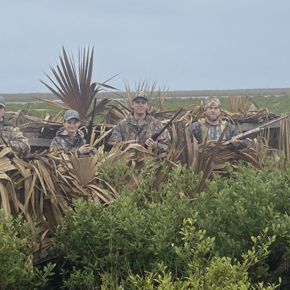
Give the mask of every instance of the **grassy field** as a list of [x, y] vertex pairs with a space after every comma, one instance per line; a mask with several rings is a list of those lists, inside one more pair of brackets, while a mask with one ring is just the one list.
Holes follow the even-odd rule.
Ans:
[[[6, 116], [9, 117], [14, 112], [21, 110], [24, 114], [28, 113], [31, 115], [43, 118], [48, 114], [51, 116], [55, 116], [61, 109], [37, 101], [30, 96], [32, 95], [46, 99], [52, 100], [56, 99], [54, 95], [50, 94], [27, 94], [23, 95], [19, 94], [1, 94], [7, 100]], [[258, 108], [266, 108], [271, 112], [279, 115], [285, 112], [290, 112], [290, 88], [289, 90], [289, 94], [283, 94], [289, 89], [273, 89], [271, 90], [261, 90], [259, 95], [252, 96], [248, 95], [250, 99], [254, 101], [257, 104]], [[216, 93], [221, 91], [199, 91], [199, 96], [195, 96], [197, 91], [189, 91], [185, 92], [179, 91], [177, 92], [169, 92], [166, 100], [163, 106], [164, 110], [174, 109], [191, 104], [199, 105], [201, 101], [205, 99], [207, 93], [211, 92], [213, 93], [207, 95], [219, 95], [212, 92]], [[220, 97], [223, 108], [228, 109], [227, 100], [225, 93], [229, 93], [234, 91], [223, 91], [224, 94]], [[99, 93], [96, 98], [101, 99], [105, 97], [115, 98], [116, 96], [112, 94]], [[267, 93], [275, 93], [275, 95], [268, 96]], [[246, 90], [250, 93], [254, 93], [254, 90]], [[234, 95], [233, 93], [228, 95]]]
[[[224, 97], [229, 96], [239, 96], [243, 95], [251, 97], [254, 96], [290, 96], [290, 88], [275, 88], [271, 89], [247, 89], [225, 90], [203, 90], [181, 91], [169, 91], [167, 96], [170, 98], [192, 98], [212, 96]], [[0, 95], [4, 97], [7, 102], [35, 102], [35, 98], [34, 100], [33, 97], [37, 97], [52, 100], [57, 98], [51, 93], [28, 93], [8, 94], [2, 93]], [[114, 98], [119, 97], [112, 93], [98, 93], [97, 96], [98, 99], [107, 98]], [[118, 92], [119, 95], [125, 96], [125, 92]]]
[[[252, 99], [258, 107], [259, 108], [266, 108], [271, 112], [280, 115], [281, 113], [290, 112], [290, 95], [284, 95], [286, 96], [281, 96], [277, 97], [273, 96], [269, 97], [259, 96], [250, 97], [251, 101]], [[177, 108], [186, 105], [190, 104], [194, 104], [199, 105], [202, 100], [205, 100], [205, 98], [189, 98], [185, 99], [170, 99], [166, 100], [164, 104], [163, 109], [168, 109]], [[228, 105], [227, 98], [220, 98], [222, 106], [224, 109], [228, 109]]]

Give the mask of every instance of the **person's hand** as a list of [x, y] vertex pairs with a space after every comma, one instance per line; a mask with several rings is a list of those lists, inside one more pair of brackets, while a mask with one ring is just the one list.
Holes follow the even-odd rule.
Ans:
[[233, 138], [231, 139], [231, 143], [232, 143], [234, 147], [236, 147], [242, 143], [242, 141], [235, 138]]
[[145, 143], [147, 146], [153, 148], [151, 149], [156, 149], [157, 147], [157, 141], [155, 141], [151, 138], [148, 138]]
[[90, 152], [91, 149], [90, 144], [85, 144], [81, 146], [78, 150], [80, 153], [80, 154], [84, 154]]

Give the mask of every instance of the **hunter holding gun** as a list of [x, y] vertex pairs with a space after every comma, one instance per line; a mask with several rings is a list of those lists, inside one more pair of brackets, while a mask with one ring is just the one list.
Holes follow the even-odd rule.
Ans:
[[78, 155], [85, 154], [89, 153], [92, 149], [89, 144], [86, 144], [86, 140], [84, 138], [84, 133], [80, 130], [78, 128], [80, 125], [79, 113], [74, 110], [69, 110], [64, 114], [63, 127], [58, 130], [55, 137], [52, 141], [50, 148], [50, 151], [62, 152], [66, 153], [73, 152], [77, 151]]
[[12, 123], [7, 120], [4, 116], [5, 111], [6, 107], [6, 103], [3, 97], [1, 95], [0, 98], [0, 147], [5, 146], [11, 147], [14, 151], [26, 154], [30, 152], [30, 146], [26, 137], [24, 137], [22, 133], [18, 127], [17, 127]]
[[164, 152], [168, 151], [168, 145], [170, 141], [170, 135], [167, 129], [154, 141], [151, 137], [154, 133], [161, 131], [164, 126], [160, 121], [151, 116], [148, 112], [149, 104], [149, 100], [147, 95], [143, 92], [137, 91], [133, 96], [130, 104], [133, 111], [126, 119], [119, 121], [114, 129], [110, 138], [108, 144], [112, 146], [119, 142], [128, 141], [132, 141], [132, 143], [139, 143], [140, 145], [152, 148], [152, 150], [156, 150], [158, 154]]
[[239, 140], [233, 137], [239, 134], [238, 130], [234, 125], [229, 123], [225, 121], [220, 118], [221, 112], [221, 105], [220, 100], [216, 97], [208, 97], [205, 102], [204, 108], [205, 112], [205, 118], [202, 118], [188, 126], [187, 130], [192, 141], [194, 137], [199, 145], [204, 142], [207, 133], [208, 131], [208, 140], [218, 140], [226, 126], [227, 125], [225, 137], [224, 136], [225, 140], [230, 140], [230, 142], [235, 148], [240, 149], [245, 148], [251, 145], [251, 142], [248, 140]]

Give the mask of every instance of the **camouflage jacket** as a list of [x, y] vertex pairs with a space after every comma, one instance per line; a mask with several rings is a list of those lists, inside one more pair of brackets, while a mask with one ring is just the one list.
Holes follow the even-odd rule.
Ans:
[[64, 152], [65, 153], [74, 152], [83, 145], [85, 144], [85, 141], [83, 132], [77, 129], [76, 136], [72, 136], [68, 133], [64, 127], [62, 127], [57, 131], [56, 136], [52, 141], [50, 148], [50, 151]]
[[[187, 129], [191, 139], [192, 141], [194, 136], [198, 144], [201, 144], [205, 139], [208, 129], [208, 140], [215, 140], [219, 139], [227, 123], [228, 122], [221, 119], [218, 125], [210, 125], [205, 119], [201, 119], [189, 125]], [[233, 124], [229, 123], [227, 127], [225, 137], [224, 135], [224, 140], [229, 140], [233, 137], [239, 134], [238, 130]], [[241, 145], [240, 145], [236, 147], [237, 149], [244, 148], [250, 145], [249, 143], [243, 140]]]
[[30, 146], [27, 138], [23, 136], [22, 132], [14, 124], [10, 122], [4, 117], [0, 120], [0, 146], [4, 145], [5, 143], [15, 151], [25, 153], [29, 153], [30, 151]]
[[[135, 119], [131, 113], [126, 119], [119, 121], [114, 129], [110, 138], [108, 142], [109, 145], [113, 145], [118, 142], [127, 141], [132, 140], [132, 143], [138, 143], [143, 146], [146, 140], [151, 137], [154, 133], [159, 132], [164, 126], [160, 121], [148, 114], [146, 116], [144, 119]], [[170, 134], [166, 129], [157, 140], [157, 152], [159, 153], [167, 151], [170, 140]]]

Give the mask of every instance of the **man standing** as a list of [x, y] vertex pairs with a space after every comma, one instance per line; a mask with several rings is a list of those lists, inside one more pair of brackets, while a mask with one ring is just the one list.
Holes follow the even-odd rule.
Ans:
[[86, 142], [84, 138], [84, 133], [78, 129], [80, 124], [79, 115], [78, 111], [73, 110], [69, 110], [64, 114], [63, 127], [59, 129], [56, 133], [56, 137], [52, 141], [50, 148], [50, 151], [62, 152], [66, 153], [78, 151], [77, 152], [79, 155], [88, 153], [92, 150], [89, 144], [85, 144]]
[[30, 151], [30, 146], [28, 142], [28, 139], [24, 137], [21, 131], [12, 123], [7, 120], [4, 116], [6, 106], [6, 102], [2, 96], [0, 96], [0, 146], [6, 145], [7, 146], [13, 149], [14, 151], [24, 153], [29, 153]]
[[187, 130], [191, 139], [195, 138], [198, 144], [204, 142], [207, 133], [208, 131], [208, 140], [217, 140], [221, 135], [227, 124], [228, 124], [224, 138], [227, 140], [231, 140], [232, 145], [237, 148], [244, 148], [250, 145], [244, 139], [243, 141], [232, 138], [238, 134], [238, 130], [235, 126], [225, 121], [220, 118], [221, 112], [221, 104], [219, 99], [215, 97], [208, 97], [205, 102], [204, 111], [205, 109], [205, 118], [200, 119], [196, 122], [195, 122], [188, 126]]
[[155, 142], [150, 138], [154, 133], [158, 132], [162, 129], [164, 125], [158, 120], [151, 116], [148, 112], [149, 105], [148, 100], [149, 102], [148, 96], [143, 92], [139, 91], [134, 94], [131, 101], [130, 105], [133, 111], [126, 119], [119, 121], [114, 129], [110, 138], [108, 144], [112, 146], [118, 142], [127, 141], [132, 141], [132, 143], [138, 143], [143, 146], [146, 145], [159, 153], [166, 152], [168, 149], [168, 145], [170, 140], [170, 136], [168, 131], [166, 130], [161, 134]]

